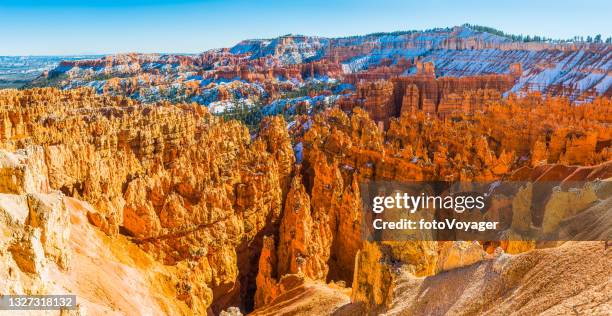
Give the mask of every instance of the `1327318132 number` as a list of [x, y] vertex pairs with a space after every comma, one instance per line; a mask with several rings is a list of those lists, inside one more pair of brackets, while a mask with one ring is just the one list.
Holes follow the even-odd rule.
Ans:
[[49, 310], [76, 309], [76, 295], [2, 295], [0, 298], [0, 310]]

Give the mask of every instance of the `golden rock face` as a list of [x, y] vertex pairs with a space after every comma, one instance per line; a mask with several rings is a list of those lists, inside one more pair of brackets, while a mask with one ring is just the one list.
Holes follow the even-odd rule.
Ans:
[[24, 183], [37, 187], [46, 185], [65, 194], [91, 203], [96, 210], [88, 213], [89, 221], [114, 237], [120, 230], [166, 265], [190, 260], [195, 266], [194, 270], [213, 291], [218, 288], [235, 291], [235, 300], [241, 292], [238, 280], [239, 266], [244, 279], [254, 281], [250, 259], [258, 256], [263, 232], [273, 232], [281, 212], [294, 160], [293, 152], [284, 122], [277, 117], [266, 120], [258, 137], [252, 141], [246, 128], [236, 122], [221, 122], [199, 106], [161, 104], [150, 106], [136, 104], [128, 99], [99, 96], [88, 90], [62, 91], [47, 89], [2, 93], [3, 119], [2, 147], [12, 150], [33, 144], [41, 146], [38, 162], [46, 172], [33, 171], [48, 175], [48, 182], [31, 180], [29, 170], [17, 178], [17, 184], [4, 181], [7, 191], [20, 191], [13, 186]]
[[[397, 82], [381, 82], [362, 86], [358, 93], [366, 101], [324, 111], [312, 116], [302, 116], [290, 129], [281, 117], [265, 117], [256, 136], [252, 137], [246, 127], [235, 120], [227, 122], [196, 105], [162, 103], [145, 105], [126, 98], [99, 95], [87, 89], [61, 90], [50, 89], [8, 90], [0, 91], [0, 207], [15, 220], [1, 223], [19, 236], [2, 246], [16, 263], [10, 267], [26, 273], [39, 273], [51, 263], [61, 269], [70, 265], [72, 254], [82, 240], [70, 232], [71, 224], [101, 249], [115, 241], [137, 255], [136, 271], [143, 277], [142, 292], [153, 286], [163, 287], [166, 310], [182, 313], [211, 311], [217, 313], [228, 307], [239, 305], [246, 310], [268, 306], [292, 291], [311, 289], [311, 282], [339, 284], [337, 288], [352, 289], [351, 298], [371, 310], [393, 306], [402, 271], [414, 276], [428, 276], [480, 262], [488, 245], [435, 242], [373, 244], [361, 240], [362, 216], [360, 182], [372, 180], [413, 181], [417, 180], [474, 181], [505, 178], [523, 180], [605, 179], [610, 177], [612, 126], [612, 102], [604, 97], [579, 106], [571, 106], [564, 100], [533, 95], [502, 99], [499, 93], [481, 89], [474, 92], [460, 92], [462, 84], [469, 90], [481, 83], [442, 80], [436, 84], [450, 90], [438, 101], [437, 118], [427, 111], [418, 84], [405, 82], [405, 93], [397, 97]], [[561, 215], [573, 211], [554, 206], [571, 197], [557, 194], [541, 220], [553, 227]], [[499, 245], [508, 252], [524, 252], [537, 246], [528, 242]], [[525, 208], [524, 201], [499, 201], [515, 208]], [[592, 202], [594, 196], [585, 194], [580, 207]], [[84, 254], [78, 252], [76, 261], [89, 264]], [[144, 263], [159, 270], [159, 274], [146, 272]], [[112, 248], [122, 259], [126, 250]], [[85, 219], [106, 234], [86, 226]], [[103, 272], [114, 273], [112, 262]], [[529, 225], [517, 218], [516, 227]], [[379, 125], [376, 116], [389, 124]], [[293, 151], [300, 146], [299, 160]]]
[[[398, 264], [412, 274], [426, 276], [472, 264], [484, 259], [488, 245], [423, 242], [417, 245], [390, 243], [379, 245], [362, 242], [360, 235], [361, 211], [359, 185], [361, 181], [375, 180], [484, 181], [506, 178], [517, 180], [537, 180], [532, 176], [521, 176], [521, 167], [529, 170], [533, 160], [568, 171], [559, 173], [546, 172], [548, 181], [564, 181], [576, 168], [556, 164], [567, 163], [567, 157], [573, 157], [572, 164], [592, 165], [611, 160], [609, 146], [604, 146], [610, 139], [611, 104], [609, 99], [598, 99], [594, 103], [572, 108], [562, 100], [551, 98], [543, 100], [537, 96], [503, 99], [499, 95], [490, 103], [481, 104], [472, 115], [456, 114], [443, 120], [430, 117], [422, 109], [403, 114], [398, 118], [391, 117], [386, 132], [368, 117], [373, 113], [354, 107], [350, 116], [336, 108], [309, 118], [308, 130], [293, 132], [303, 148], [303, 157], [287, 198], [276, 248], [277, 272], [270, 275], [297, 274], [314, 279], [344, 282], [352, 287], [354, 301], [363, 303], [367, 311], [391, 305]], [[535, 243], [527, 241], [497, 243], [502, 249], [511, 253], [524, 252], [535, 248]], [[588, 150], [581, 150], [578, 159], [574, 137], [593, 145]], [[367, 86], [377, 91], [390, 86], [379, 82]], [[565, 216], [557, 216], [553, 210], [546, 212], [553, 222]], [[276, 286], [267, 291], [271, 297], [280, 295]], [[379, 92], [361, 91], [364, 99]], [[497, 201], [510, 207], [520, 201]], [[600, 177], [609, 178], [605, 171], [599, 171]], [[396, 263], [382, 266], [379, 260]], [[260, 293], [267, 292], [266, 287], [262, 287]]]

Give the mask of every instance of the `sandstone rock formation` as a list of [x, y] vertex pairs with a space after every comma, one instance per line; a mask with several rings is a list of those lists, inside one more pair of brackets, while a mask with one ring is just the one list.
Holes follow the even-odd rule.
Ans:
[[224, 101], [248, 100], [268, 104], [300, 95], [323, 96], [323, 92], [341, 96], [343, 88], [353, 89], [364, 81], [391, 80], [401, 87], [394, 92], [394, 111], [398, 111], [402, 103], [402, 96], [414, 93], [406, 90], [410, 84], [415, 84], [419, 90], [418, 108], [444, 116], [461, 109], [478, 110], [482, 100], [487, 101], [495, 98], [497, 93], [511, 92], [521, 94], [532, 92], [566, 97], [575, 103], [591, 101], [598, 96], [610, 97], [612, 93], [609, 59], [612, 47], [609, 43], [559, 42], [526, 42], [465, 25], [449, 28], [439, 28], [423, 31], [408, 31], [333, 38], [296, 35], [287, 35], [272, 39], [245, 40], [230, 48], [213, 49], [194, 55], [118, 54], [91, 60], [67, 60], [26, 85], [31, 88], [49, 86], [69, 89], [86, 86], [93, 87], [98, 93], [127, 96], [143, 102], [171, 101], [176, 102], [193, 102], [212, 107]]
[[[578, 126], [585, 129], [573, 135], [585, 135], [587, 130], [596, 131], [598, 142], [607, 143], [610, 115], [609, 100], [604, 99], [579, 107], [564, 107], [563, 100], [551, 99], [543, 101], [535, 97], [502, 99], [497, 100], [470, 115], [460, 114], [453, 120], [431, 119], [422, 110], [403, 114], [398, 118], [390, 118], [388, 131], [378, 127], [364, 110], [353, 108], [350, 117], [336, 108], [307, 119], [309, 124], [296, 124], [298, 130], [290, 132], [302, 146], [301, 163], [289, 192], [277, 241], [265, 259], [267, 273], [260, 278], [267, 281], [259, 293], [272, 299], [283, 296], [279, 281], [284, 276], [299, 274], [309, 279], [345, 282], [352, 287], [352, 299], [371, 311], [383, 310], [391, 306], [399, 278], [404, 274], [426, 276], [471, 265], [482, 260], [497, 249], [511, 253], [520, 253], [542, 246], [528, 240], [520, 241], [508, 234], [508, 240], [493, 244], [434, 242], [410, 245], [399, 243], [374, 244], [361, 242], [359, 224], [362, 220], [358, 182], [372, 180], [397, 180], [487, 181], [507, 177], [517, 180], [511, 171], [521, 167], [529, 168], [531, 150], [541, 135], [550, 135], [553, 127], [561, 135]], [[574, 162], [587, 165], [611, 159], [606, 146], [596, 146], [590, 153], [582, 151], [583, 155]], [[545, 157], [547, 162], [562, 163], [572, 148], [566, 144], [558, 155]], [[386, 86], [383, 81], [367, 85], [379, 94], [371, 94], [384, 99]], [[513, 201], [497, 200], [498, 207], [512, 209]], [[572, 215], [566, 213], [562, 216], [547, 212], [554, 222]], [[508, 127], [512, 124], [524, 124], [525, 129], [517, 130]], [[353, 268], [350, 274], [343, 274], [338, 267]], [[605, 171], [598, 171], [601, 178], [606, 179]], [[559, 207], [551, 205], [550, 210], [561, 211]], [[588, 118], [584, 113], [599, 113]], [[577, 167], [561, 167], [573, 171]], [[562, 182], [565, 177], [553, 179]], [[516, 225], [522, 225], [517, 217]], [[548, 153], [558, 151], [546, 149]]]
[[[48, 187], [47, 173], [39, 171], [46, 166], [41, 147], [35, 146], [13, 153], [2, 150], [0, 154], [4, 158], [20, 158], [14, 165], [3, 164], [3, 175], [14, 180], [11, 187], [3, 186], [0, 192], [0, 226], [4, 237], [0, 245], [2, 257], [2, 279], [0, 286], [2, 293], [35, 295], [50, 294], [77, 294], [77, 313], [103, 314], [118, 310], [128, 313], [154, 312], [159, 313], [185, 313], [190, 310], [205, 311], [212, 298], [212, 293], [200, 293], [197, 302], [190, 307], [177, 297], [174, 289], [179, 283], [178, 277], [187, 272], [184, 268], [182, 274], [179, 267], [167, 267], [157, 262], [124, 237], [119, 237], [112, 240], [87, 222], [86, 213], [93, 210], [89, 204], [67, 197], [63, 194]], [[31, 185], [34, 183], [47, 183], [46, 187]], [[34, 180], [23, 175], [35, 176], [35, 182], [22, 180]]]
[[461, 315], [484, 314], [532, 314], [553, 315], [579, 313], [577, 314], [604, 315], [610, 312], [610, 271], [606, 268], [610, 262], [610, 249], [605, 250], [603, 242], [566, 243], [558, 248], [541, 249], [515, 256], [502, 254], [467, 267], [446, 272], [424, 279], [404, 277], [396, 283], [402, 291], [396, 291], [391, 308], [384, 314], [391, 315], [426, 315], [447, 313]]
[[[85, 200], [95, 207], [87, 214], [89, 221], [110, 235], [125, 234], [160, 261], [169, 264], [190, 263], [192, 274], [200, 277], [201, 287], [211, 288], [220, 308], [238, 304], [239, 295], [255, 289], [256, 262], [261, 246], [261, 236], [275, 231], [288, 187], [294, 156], [284, 123], [278, 117], [266, 120], [257, 138], [252, 141], [246, 128], [236, 122], [223, 122], [207, 113], [205, 109], [193, 105], [171, 106], [167, 104], [144, 106], [127, 99], [99, 96], [88, 90], [61, 91], [42, 89], [16, 92], [2, 92], [4, 130], [2, 144], [4, 148], [11, 150], [35, 144], [43, 146], [33, 150], [37, 160], [28, 160], [16, 154], [5, 153], [2, 157], [3, 170], [23, 170], [4, 176], [9, 181], [3, 181], [3, 190], [18, 194], [29, 188], [61, 190], [66, 195]], [[187, 292], [180, 297], [192, 302], [196, 300]], [[58, 239], [43, 233], [41, 241]], [[33, 201], [28, 204], [44, 207], [44, 202]], [[61, 256], [61, 252], [49, 249], [53, 256]], [[32, 218], [32, 225], [45, 226]], [[212, 300], [206, 298], [204, 305], [212, 304]]]
[[[1, 286], [9, 293], [73, 292], [83, 298], [83, 308], [100, 314], [113, 309], [129, 314], [150, 313], [184, 314], [231, 313], [237, 308], [261, 314], [323, 312], [382, 312], [403, 309], [426, 313], [438, 308], [424, 301], [409, 301], [401, 295], [419, 298], [418, 287], [472, 268], [490, 288], [487, 303], [499, 299], [505, 284], [522, 284], [517, 278], [522, 268], [539, 264], [537, 258], [565, 258], [569, 248], [587, 252], [591, 245], [569, 243], [553, 250], [539, 250], [549, 246], [526, 241], [435, 242], [427, 241], [375, 243], [363, 240], [361, 224], [365, 220], [361, 204], [361, 183], [371, 181], [476, 181], [506, 179], [561, 182], [569, 187], [553, 192], [542, 214], [530, 214], [528, 189], [517, 200], [495, 200], [500, 208], [516, 209], [518, 216], [511, 229], [535, 226], [550, 229], [572, 226], [566, 218], [585, 216], [608, 221], [611, 200], [604, 198], [609, 186], [575, 189], [570, 181], [610, 179], [612, 103], [607, 97], [573, 107], [568, 99], [544, 98], [539, 95], [499, 97], [483, 90], [460, 110], [453, 106], [437, 119], [421, 108], [403, 103], [419, 104], [422, 93], [413, 81], [398, 98], [396, 79], [362, 84], [360, 92], [364, 104], [348, 98], [346, 112], [338, 107], [299, 117], [289, 127], [281, 117], [265, 117], [256, 133], [237, 121], [225, 121], [197, 104], [141, 103], [125, 97], [98, 94], [90, 89], [58, 90], [54, 89], [0, 90], [0, 207], [6, 239], [2, 241], [6, 280]], [[457, 100], [458, 90], [499, 84], [495, 76], [471, 81], [432, 79], [450, 92], [441, 100]], [[517, 267], [496, 272], [490, 284], [482, 274], [487, 265], [503, 265], [506, 259]], [[604, 284], [593, 281], [599, 267], [585, 278], [584, 288], [596, 294]], [[596, 239], [610, 232], [606, 225], [590, 229]], [[327, 295], [320, 307], [306, 300]], [[129, 302], [127, 292], [134, 291], [140, 303]], [[372, 112], [389, 124], [377, 125]], [[603, 266], [610, 259], [605, 256], [595, 261]], [[91, 287], [79, 282], [82, 278], [91, 280]], [[415, 303], [411, 308], [401, 304], [402, 300]], [[570, 209], [566, 207], [569, 197], [575, 202]], [[570, 300], [585, 301], [587, 294]]]

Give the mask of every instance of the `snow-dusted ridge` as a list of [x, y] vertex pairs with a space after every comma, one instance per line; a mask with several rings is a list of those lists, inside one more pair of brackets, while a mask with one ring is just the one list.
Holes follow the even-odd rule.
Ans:
[[[255, 97], [273, 102], [279, 99], [296, 99], [295, 91], [302, 89], [304, 84], [314, 84], [328, 88], [336, 83], [316, 82], [321, 76], [341, 81], [343, 76], [377, 67], [383, 62], [397, 64], [403, 60], [433, 62], [436, 76], [466, 76], [509, 73], [509, 65], [517, 63], [521, 65], [521, 73], [511, 92], [536, 90], [557, 95], [561, 91], [572, 98], [584, 95], [612, 95], [612, 44], [550, 41], [527, 42], [514, 40], [510, 37], [481, 31], [465, 26], [429, 30], [383, 33], [333, 38], [299, 35], [287, 35], [276, 38], [243, 40], [230, 48], [209, 50], [197, 55], [161, 54], [133, 54], [111, 55], [91, 60], [62, 62], [45, 77], [33, 81], [32, 85], [52, 85], [67, 89], [88, 85], [100, 92], [124, 94], [146, 102], [165, 100], [195, 102], [205, 105], [225, 104], [227, 100]], [[337, 70], [311, 76], [302, 66], [318, 62], [335, 65]], [[271, 81], [279, 87], [280, 96], [271, 97], [264, 87], [264, 81]], [[414, 67], [403, 70], [400, 75], [410, 75], [416, 72]]]

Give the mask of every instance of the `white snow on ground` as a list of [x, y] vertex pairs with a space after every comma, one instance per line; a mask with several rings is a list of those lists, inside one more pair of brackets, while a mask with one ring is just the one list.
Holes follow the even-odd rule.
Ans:
[[325, 108], [330, 106], [336, 102], [343, 95], [319, 95], [314, 97], [306, 96], [299, 97], [295, 98], [284, 98], [276, 100], [267, 105], [263, 109], [263, 113], [266, 115], [275, 115], [283, 113], [290, 114], [290, 115], [297, 114], [296, 106], [300, 103], [306, 105], [308, 113], [312, 113], [313, 107], [318, 104]]
[[597, 93], [602, 94], [604, 93], [612, 87], [612, 75], [606, 75], [605, 77], [598, 82], [595, 86]]
[[[339, 38], [328, 38], [293, 35], [271, 39], [242, 41], [228, 51], [210, 50], [220, 55], [243, 54], [238, 59], [268, 58], [264, 63], [294, 64], [317, 60], [329, 53], [331, 48], [360, 53], [342, 62], [343, 73], [355, 73], [379, 64], [382, 59], [392, 59], [421, 57], [423, 61], [434, 61], [437, 76], [465, 76], [508, 73], [510, 64], [517, 62], [522, 65], [523, 73], [511, 91], [516, 92], [526, 89], [547, 92], [551, 86], [562, 86], [578, 89], [582, 91], [593, 90], [601, 94], [607, 92], [612, 85], [612, 45], [602, 46], [598, 49], [569, 50], [545, 49], [497, 49], [475, 49], [449, 50], [458, 39], [486, 45], [511, 44], [511, 39], [460, 27], [449, 29], [441, 29], [422, 32], [401, 32]], [[199, 94], [186, 96], [184, 102], [196, 102], [221, 112], [228, 106], [226, 102], [218, 102], [220, 86], [227, 91], [232, 99], [242, 99], [249, 95], [266, 96], [261, 83], [232, 79], [220, 79], [213, 76], [215, 67], [222, 66], [223, 61], [217, 61], [203, 69], [198, 65], [182, 66], [177, 55], [142, 54], [130, 56], [127, 63], [110, 65], [116, 56], [103, 57], [96, 63], [89, 63], [76, 67], [66, 64], [57, 67], [52, 72], [68, 75], [70, 79], [60, 87], [66, 89], [87, 85], [102, 93], [109, 78], [117, 78], [120, 85], [130, 85], [136, 73], [139, 87], [128, 96], [146, 102], [150, 102], [167, 99], [180, 94], [188, 82], [199, 82]], [[265, 111], [272, 114], [282, 111], [295, 111], [294, 104], [304, 101], [312, 110], [313, 104], [332, 104], [342, 91], [335, 88], [331, 91], [335, 96], [300, 97], [275, 101], [265, 107]], [[308, 84], [337, 85], [337, 78], [319, 77], [303, 82], [297, 79], [276, 78], [279, 82], [289, 86], [289, 91], [296, 91]], [[415, 67], [405, 70], [404, 75], [414, 74]], [[25, 62], [20, 59], [9, 61], [17, 66]]]
[[216, 101], [209, 104], [208, 107], [211, 113], [216, 114], [221, 114], [238, 106], [247, 105], [245, 106], [250, 107], [254, 105], [254, 104], [251, 100], [247, 99], [243, 99], [239, 101], [243, 103], [242, 104], [238, 104], [232, 101], [227, 100], [223, 101]]

